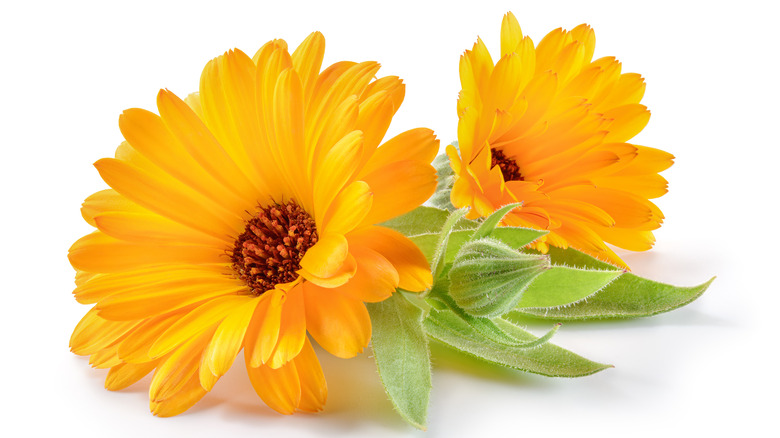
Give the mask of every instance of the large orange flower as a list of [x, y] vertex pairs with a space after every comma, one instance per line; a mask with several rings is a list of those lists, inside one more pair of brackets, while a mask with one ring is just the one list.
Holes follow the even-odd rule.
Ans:
[[209, 62], [201, 75], [200, 91], [183, 101], [165, 89], [158, 94], [159, 115], [135, 108], [123, 112], [118, 124], [126, 141], [117, 149], [116, 158], [101, 159], [94, 165], [111, 188], [86, 199], [82, 211], [85, 220], [98, 230], [77, 241], [69, 250], [69, 260], [77, 272], [75, 296], [80, 303], [95, 305], [78, 324], [70, 341], [73, 352], [89, 356], [93, 367], [110, 368], [105, 387], [114, 390], [126, 387], [155, 369], [150, 389], [151, 411], [157, 415], [173, 416], [189, 408], [214, 386], [243, 348], [247, 371], [257, 393], [272, 408], [283, 413], [321, 410], [327, 391], [323, 374], [306, 332], [327, 351], [343, 359], [360, 353], [371, 338], [371, 324], [364, 303], [384, 300], [398, 288], [420, 292], [431, 285], [429, 266], [420, 250], [401, 234], [376, 224], [413, 209], [427, 199], [435, 189], [435, 171], [430, 165], [439, 145], [430, 129], [411, 129], [379, 145], [404, 96], [404, 86], [398, 77], [374, 78], [380, 66], [374, 62], [338, 62], [320, 72], [324, 49], [323, 35], [314, 32], [290, 55], [284, 40], [269, 41], [251, 58], [235, 49]]
[[601, 259], [626, 267], [624, 263], [604, 242], [631, 250], [647, 250], [655, 243], [652, 231], [660, 226], [664, 215], [650, 200], [667, 193], [667, 181], [657, 173], [672, 165], [673, 156], [660, 150], [628, 143], [648, 122], [650, 113], [640, 102], [645, 90], [644, 80], [636, 73], [621, 73], [621, 64], [613, 56], [592, 60], [596, 36], [588, 25], [579, 25], [571, 31], [559, 29], [551, 32], [535, 47], [530, 38], [523, 35], [515, 17], [509, 12], [504, 18], [501, 29], [501, 57], [495, 64], [481, 39], [460, 58], [461, 91], [458, 102], [458, 132], [459, 150], [452, 146], [447, 148], [453, 170], [457, 176], [451, 195], [455, 207], [471, 206], [470, 217], [486, 216], [504, 204], [519, 202], [524, 204], [505, 217], [505, 224], [551, 230], [547, 236], [534, 245], [544, 253], [552, 245], [564, 248], [571, 246]]

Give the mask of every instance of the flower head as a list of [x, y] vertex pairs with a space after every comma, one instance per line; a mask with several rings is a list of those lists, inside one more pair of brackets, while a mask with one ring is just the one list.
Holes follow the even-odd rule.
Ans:
[[644, 128], [649, 119], [649, 111], [640, 102], [646, 86], [642, 77], [634, 73], [621, 73], [621, 64], [613, 56], [592, 60], [596, 35], [588, 25], [579, 25], [571, 31], [553, 30], [535, 46], [529, 37], [523, 36], [516, 18], [509, 12], [504, 18], [501, 29], [501, 57], [495, 64], [481, 39], [460, 58], [461, 90], [458, 101], [458, 132], [459, 150], [450, 145], [447, 150], [456, 179], [450, 199], [456, 207], [471, 206], [470, 218], [486, 216], [501, 206], [516, 202], [524, 203], [505, 217], [505, 224], [550, 230], [549, 234], [534, 246], [545, 253], [550, 245], [564, 248], [571, 246], [601, 259], [626, 267], [624, 263], [605, 243], [632, 250], [647, 250], [655, 243], [652, 231], [660, 226], [664, 215], [650, 200], [667, 193], [667, 181], [657, 173], [672, 165], [673, 156], [662, 150], [626, 143]]
[[69, 260], [77, 272], [75, 296], [80, 303], [95, 304], [77, 326], [70, 341], [76, 354], [89, 355], [92, 366], [110, 369], [105, 386], [113, 390], [128, 386], [155, 369], [150, 389], [151, 410], [158, 416], [177, 415], [190, 407], [210, 390], [243, 348], [247, 371], [257, 394], [272, 408], [283, 413], [320, 410], [328, 394], [323, 374], [307, 333], [331, 354], [345, 358], [359, 354], [371, 339], [371, 324], [364, 303], [384, 300], [398, 288], [420, 292], [431, 285], [429, 266], [420, 250], [401, 234], [376, 224], [408, 211], [425, 201], [435, 189], [435, 172], [430, 163], [439, 147], [430, 129], [410, 129], [379, 146], [405, 94], [401, 79], [391, 76], [374, 79], [380, 65], [374, 62], [338, 62], [320, 72], [325, 38], [314, 32], [290, 55], [284, 40], [270, 41], [251, 58], [235, 49], [209, 62], [202, 73], [199, 92], [183, 100], [165, 89], [158, 94], [158, 114], [133, 108], [123, 112], [118, 123], [125, 139], [112, 158], [98, 160], [94, 165], [111, 188], [94, 194], [83, 203], [82, 216], [98, 230], [78, 240], [69, 250]]

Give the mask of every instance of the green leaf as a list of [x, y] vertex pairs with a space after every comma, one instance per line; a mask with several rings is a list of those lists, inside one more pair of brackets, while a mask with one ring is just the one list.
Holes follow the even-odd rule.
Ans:
[[427, 338], [422, 327], [423, 311], [408, 301], [400, 293], [396, 293], [382, 302], [367, 304], [373, 328], [372, 337], [372, 347], [380, 378], [391, 401], [398, 412], [406, 421], [415, 427], [424, 430], [426, 423], [427, 411], [431, 387], [431, 374], [430, 357]]
[[547, 231], [537, 230], [527, 228], [515, 227], [500, 227], [495, 229], [490, 233], [490, 237], [494, 238], [503, 242], [513, 249], [518, 249], [523, 247], [543, 236], [547, 234]]
[[[433, 161], [431, 165], [436, 169], [438, 178], [436, 190], [434, 194], [428, 201], [432, 206], [449, 211], [454, 211], [455, 209], [451, 202], [450, 195], [456, 177], [453, 172], [449, 162], [449, 157], [445, 154], [437, 156]], [[457, 148], [457, 141], [453, 143]]]
[[[548, 232], [524, 228], [514, 227], [501, 227], [495, 229], [490, 233], [490, 237], [496, 238], [514, 249], [520, 248], [534, 241]], [[451, 232], [444, 259], [445, 263], [452, 262], [463, 244], [470, 240], [474, 232], [473, 229], [462, 229]], [[439, 234], [428, 233], [409, 237], [422, 251], [430, 263], [436, 250], [439, 238]], [[455, 228], [467, 226], [463, 219], [456, 224]]]
[[523, 317], [529, 317], [554, 320], [581, 320], [627, 318], [649, 316], [669, 311], [685, 305], [695, 300], [709, 287], [715, 277], [700, 285], [692, 287], [678, 287], [642, 278], [630, 273], [625, 273], [615, 280], [594, 296], [569, 306], [563, 307], [552, 307], [517, 309], [511, 314]]
[[563, 265], [588, 269], [611, 270], [615, 270], [624, 271], [624, 269], [595, 258], [573, 248], [561, 249], [550, 245], [547, 255], [549, 255], [553, 265]]
[[[499, 344], [487, 339], [452, 312], [432, 310], [423, 325], [429, 336], [461, 352], [492, 363], [520, 370], [553, 377], [578, 377], [592, 374], [612, 366], [591, 361], [567, 350], [549, 343], [545, 343], [535, 348], [520, 348]], [[539, 338], [502, 319], [495, 319], [496, 323], [507, 333], [518, 339], [531, 341]]]
[[434, 281], [438, 278], [445, 264], [444, 257], [452, 229], [459, 220], [463, 218], [468, 211], [468, 208], [462, 208], [451, 213], [442, 227], [431, 263], [431, 268]]
[[521, 203], [513, 203], [504, 206], [494, 212], [484, 220], [477, 230], [476, 230], [471, 238], [473, 241], [489, 235], [495, 230], [499, 223], [509, 212], [523, 204]]
[[493, 317], [501, 315], [513, 309], [519, 301], [523, 293], [534, 278], [550, 267], [547, 256], [525, 254], [518, 252], [502, 242], [488, 237], [465, 243], [458, 253], [449, 272], [450, 287], [448, 292], [457, 305], [470, 315], [481, 317]]
[[533, 280], [522, 296], [517, 306], [519, 308], [555, 307], [568, 305], [580, 301], [597, 293], [621, 275], [623, 271], [614, 271], [590, 270], [559, 266], [555, 266], [542, 273]]
[[437, 208], [424, 206], [420, 206], [405, 214], [389, 220], [378, 225], [393, 229], [407, 236], [411, 236], [428, 233], [438, 234], [450, 213], [444, 210]]

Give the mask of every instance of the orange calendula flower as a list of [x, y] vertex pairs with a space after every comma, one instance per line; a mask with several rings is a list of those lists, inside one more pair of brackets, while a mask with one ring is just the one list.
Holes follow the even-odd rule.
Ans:
[[83, 204], [82, 216], [98, 230], [77, 241], [69, 250], [69, 260], [77, 272], [75, 296], [80, 303], [95, 304], [77, 326], [70, 341], [73, 353], [90, 356], [92, 366], [110, 369], [105, 386], [112, 390], [122, 389], [154, 370], [150, 391], [151, 412], [169, 417], [187, 410], [210, 390], [243, 348], [247, 372], [256, 391], [268, 406], [282, 413], [321, 410], [328, 393], [323, 374], [307, 333], [325, 350], [341, 358], [353, 357], [368, 345], [372, 327], [364, 303], [385, 300], [399, 287], [411, 291], [424, 291], [432, 282], [428, 264], [420, 249], [399, 233], [376, 224], [416, 208], [433, 193], [437, 181], [431, 164], [439, 145], [430, 129], [410, 129], [379, 146], [404, 96], [404, 86], [397, 76], [374, 79], [380, 65], [374, 62], [338, 62], [320, 72], [325, 43], [321, 33], [312, 33], [291, 55], [282, 39], [268, 42], [252, 58], [235, 49], [209, 62], [202, 73], [199, 92], [183, 100], [167, 90], [160, 91], [157, 102], [159, 115], [138, 108], [125, 111], [118, 122], [125, 140], [113, 158], [101, 159], [94, 164], [111, 189], [92, 194]]
[[501, 57], [495, 64], [481, 39], [460, 58], [461, 90], [458, 101], [458, 132], [459, 150], [452, 146], [446, 148], [456, 177], [450, 200], [456, 207], [471, 206], [470, 218], [487, 216], [502, 205], [517, 202], [524, 203], [505, 218], [504, 224], [550, 230], [549, 234], [534, 246], [545, 253], [551, 245], [563, 248], [572, 247], [620, 266], [627, 266], [604, 242], [635, 251], [649, 250], [654, 242], [653, 230], [660, 227], [663, 217], [660, 209], [649, 200], [667, 193], [667, 181], [657, 173], [672, 165], [673, 156], [661, 150], [627, 143], [647, 125], [650, 113], [640, 102], [645, 90], [644, 78], [634, 73], [621, 73], [621, 63], [611, 56], [593, 60], [595, 34], [588, 25], [579, 25], [571, 31], [559, 29], [551, 32], [535, 47], [531, 39], [523, 35], [515, 17], [509, 12], [503, 19], [501, 30]]

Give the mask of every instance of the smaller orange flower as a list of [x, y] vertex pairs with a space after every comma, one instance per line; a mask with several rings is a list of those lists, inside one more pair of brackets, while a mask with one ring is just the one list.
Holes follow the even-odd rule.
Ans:
[[601, 259], [623, 267], [628, 267], [604, 242], [626, 249], [640, 251], [651, 248], [655, 240], [652, 231], [660, 227], [664, 214], [649, 200], [667, 193], [667, 181], [658, 173], [672, 165], [673, 155], [660, 150], [628, 143], [648, 123], [650, 112], [640, 103], [645, 90], [644, 78], [634, 73], [621, 73], [621, 63], [611, 56], [592, 60], [595, 46], [595, 33], [584, 23], [570, 31], [552, 30], [536, 47], [528, 36], [523, 36], [515, 16], [509, 12], [503, 19], [501, 31], [501, 57], [495, 64], [480, 38], [472, 49], [465, 52], [460, 61], [461, 90], [458, 101], [458, 132], [459, 150], [450, 145], [447, 150], [456, 179], [450, 197], [455, 207], [471, 206], [470, 218], [486, 216], [503, 205], [518, 202], [524, 203], [505, 217], [504, 224], [550, 230], [549, 234], [533, 245], [544, 253], [550, 245], [565, 248], [570, 246]]

